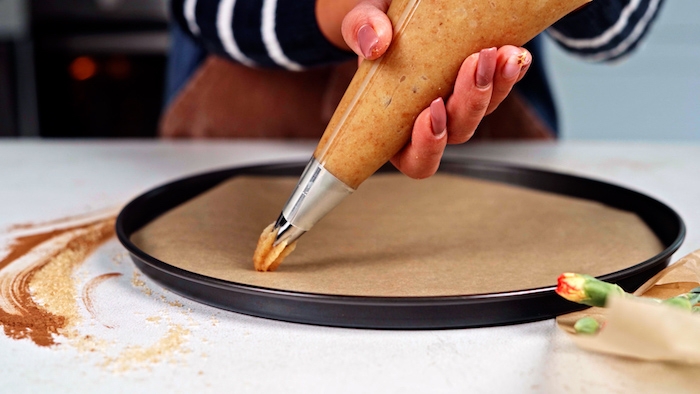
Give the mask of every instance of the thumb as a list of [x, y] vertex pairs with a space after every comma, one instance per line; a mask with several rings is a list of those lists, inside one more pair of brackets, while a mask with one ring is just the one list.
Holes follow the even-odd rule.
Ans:
[[386, 51], [392, 39], [393, 31], [392, 24], [386, 14], [391, 0], [368, 0], [360, 3], [347, 14], [343, 20], [341, 31], [344, 39], [350, 48], [359, 56], [365, 59], [373, 60], [383, 55]]

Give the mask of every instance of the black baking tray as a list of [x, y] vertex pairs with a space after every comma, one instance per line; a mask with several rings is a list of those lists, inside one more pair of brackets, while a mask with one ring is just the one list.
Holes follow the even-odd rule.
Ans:
[[[370, 297], [307, 293], [259, 287], [213, 278], [177, 268], [146, 253], [130, 241], [131, 235], [160, 215], [227, 180], [240, 175], [283, 176], [300, 176], [307, 162], [291, 163], [232, 168], [192, 176], [160, 186], [136, 198], [123, 208], [116, 221], [116, 233], [139, 269], [157, 283], [185, 297], [216, 307], [248, 315], [293, 322], [331, 326], [382, 329], [436, 329], [492, 326], [535, 321], [582, 309], [580, 305], [564, 300], [555, 293], [555, 284], [546, 287], [498, 293], [456, 296], [412, 297]], [[685, 235], [685, 226], [678, 214], [668, 206], [646, 195], [612, 184], [575, 176], [481, 160], [443, 160], [439, 172], [493, 181], [590, 200], [635, 213], [650, 227], [663, 244], [664, 250], [655, 256], [625, 269], [598, 278], [618, 284], [627, 290], [634, 290], [669, 264], [670, 256], [680, 247]], [[384, 166], [380, 172], [397, 171], [390, 166]]]

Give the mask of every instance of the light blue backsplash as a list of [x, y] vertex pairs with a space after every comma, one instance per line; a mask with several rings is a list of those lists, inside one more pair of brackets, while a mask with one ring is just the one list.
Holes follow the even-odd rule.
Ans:
[[592, 64], [568, 55], [551, 40], [547, 40], [547, 61], [559, 110], [561, 138], [565, 140], [597, 139], [674, 141], [685, 140], [700, 141], [700, 0], [666, 0], [660, 15], [642, 45], [628, 58], [617, 64]]

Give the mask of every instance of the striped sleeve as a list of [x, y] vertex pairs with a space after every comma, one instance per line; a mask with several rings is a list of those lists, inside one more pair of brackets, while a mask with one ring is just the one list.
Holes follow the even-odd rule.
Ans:
[[548, 29], [548, 34], [561, 46], [566, 50], [587, 60], [594, 61], [610, 61], [624, 57], [636, 48], [649, 29], [659, 11], [663, 0], [594, 0], [593, 2], [565, 17]]
[[315, 15], [315, 0], [172, 0], [171, 5], [174, 20], [209, 51], [227, 57], [236, 62], [252, 67], [280, 68], [297, 71], [311, 67], [335, 63], [357, 57], [352, 52], [341, 50], [330, 43], [323, 35], [318, 27]]

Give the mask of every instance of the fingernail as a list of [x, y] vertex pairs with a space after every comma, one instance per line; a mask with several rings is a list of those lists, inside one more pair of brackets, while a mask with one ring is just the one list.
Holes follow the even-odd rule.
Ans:
[[438, 98], [431, 102], [430, 107], [430, 114], [432, 130], [434, 135], [439, 136], [446, 131], [446, 111], [444, 103], [442, 98]]
[[502, 71], [502, 77], [507, 80], [514, 79], [520, 73], [521, 67], [521, 55], [515, 55], [508, 58], [508, 59]]
[[370, 24], [364, 24], [358, 31], [358, 42], [362, 53], [365, 58], [371, 58], [374, 52], [376, 52], [376, 48], [379, 41], [379, 37], [373, 29]]
[[523, 51], [518, 57], [518, 61], [521, 67], [523, 68], [529, 66], [532, 60], [531, 55], [530, 57], [528, 51]]
[[492, 82], [495, 70], [495, 61], [497, 53], [496, 47], [480, 50], [476, 73], [476, 78], [475, 82], [477, 87], [482, 88], [488, 87]]

